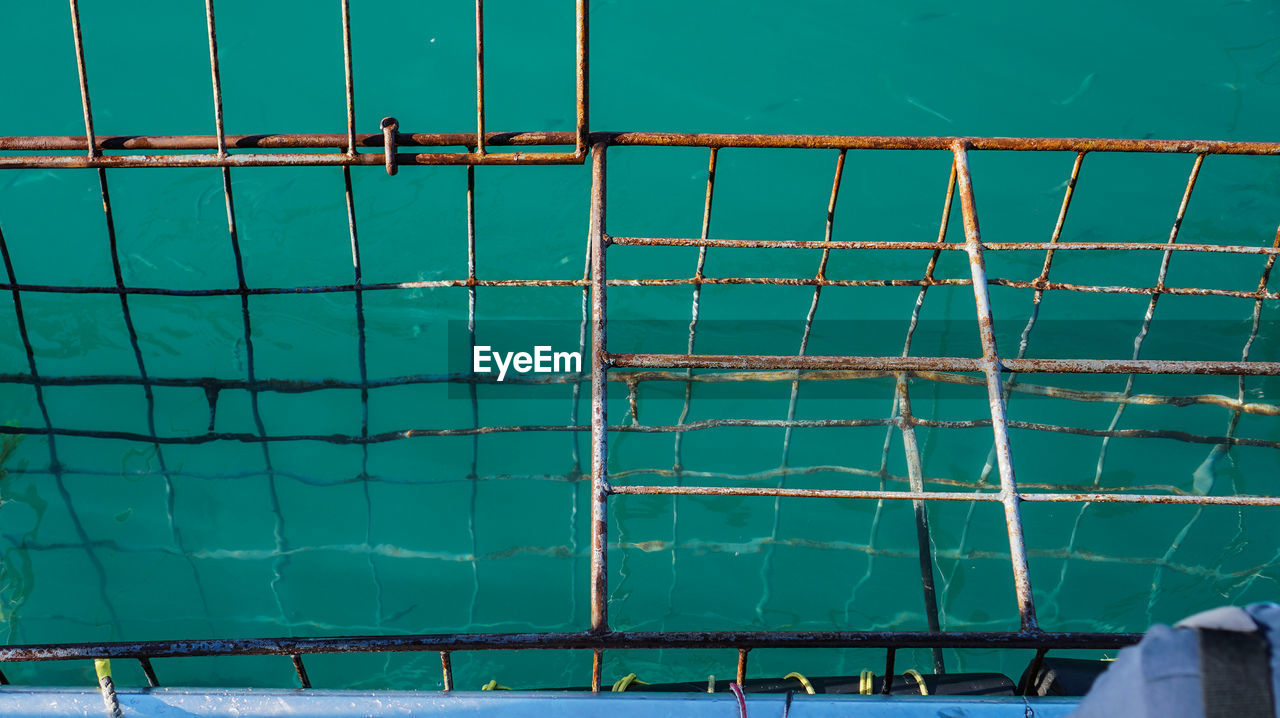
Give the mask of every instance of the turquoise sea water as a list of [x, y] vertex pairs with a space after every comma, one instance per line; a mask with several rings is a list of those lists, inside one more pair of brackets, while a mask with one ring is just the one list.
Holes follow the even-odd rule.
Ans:
[[[173, 444], [58, 436], [55, 468], [44, 436], [9, 442], [0, 472], [0, 626], [8, 643], [219, 637], [583, 629], [588, 623], [586, 437], [561, 431], [411, 438], [361, 447], [315, 442]], [[1280, 104], [1280, 3], [1035, 3], [591, 3], [591, 124], [593, 129], [923, 135], [1095, 136], [1274, 140]], [[611, 498], [610, 620], [616, 630], [925, 628], [910, 505], [792, 498]], [[1264, 509], [1027, 504], [1023, 511], [1040, 622], [1061, 630], [1137, 630], [1214, 605], [1276, 599], [1280, 530]], [[784, 457], [782, 428], [724, 427], [684, 433], [678, 478], [673, 434], [613, 433], [609, 442], [614, 482], [852, 488], [905, 488], [902, 436], [883, 427], [796, 429]], [[213, 133], [202, 4], [84, 0], [81, 10], [98, 134]], [[344, 131], [339, 3], [220, 2], [216, 5], [228, 133]], [[357, 129], [370, 133], [389, 114], [407, 131], [464, 131], [473, 123], [473, 6], [464, 2], [355, 3], [352, 8]], [[218, 169], [109, 170], [123, 278], [127, 286], [196, 289], [236, 286]], [[1271, 494], [1277, 449], [1136, 438], [1102, 438], [1014, 428], [1014, 466], [1028, 491], [1060, 486]], [[246, 283], [253, 288], [328, 285], [353, 281], [341, 169], [254, 168], [231, 171]], [[474, 171], [478, 277], [581, 279], [590, 179], [587, 167], [481, 167]], [[352, 170], [365, 283], [466, 277], [466, 170], [406, 167], [394, 178], [375, 167]], [[0, 170], [0, 223], [19, 283], [110, 286], [115, 284], [95, 171]], [[486, 2], [487, 127], [497, 130], [573, 128], [572, 3]], [[738, 238], [822, 239], [836, 151], [722, 150], [710, 234]], [[60, 3], [12, 3], [0, 60], [0, 135], [83, 134], [68, 11]], [[929, 507], [943, 628], [1004, 631], [1018, 626], [1000, 507], [945, 502]], [[835, 213], [834, 239], [936, 239], [950, 159], [945, 153], [850, 152]], [[1167, 240], [1193, 156], [1087, 156], [1063, 240]], [[258, 378], [359, 380], [355, 299], [347, 292], [252, 297], [252, 367]], [[132, 296], [129, 307], [149, 376], [245, 379], [250, 363], [238, 297]], [[609, 233], [693, 237], [701, 231], [707, 150], [616, 148], [609, 151]], [[20, 298], [41, 375], [137, 375], [139, 370], [116, 296], [27, 291]], [[458, 363], [447, 325], [467, 316], [466, 288], [369, 291], [364, 293], [369, 379], [447, 372]], [[1280, 220], [1280, 167], [1274, 157], [1207, 157], [1178, 241], [1268, 245]], [[1048, 241], [1074, 157], [1070, 154], [974, 153], [970, 159], [986, 241]], [[917, 288], [831, 288], [822, 293], [809, 352], [899, 353]], [[1250, 331], [1251, 299], [1163, 296], [1143, 357], [1238, 359]], [[1105, 346], [1106, 356], [1129, 356], [1149, 299], [1142, 295], [1048, 292], [1027, 356], [1097, 344], [1087, 319], [1126, 323], [1129, 333]], [[812, 288], [706, 286], [701, 318], [769, 328], [761, 343], [796, 352]], [[457, 687], [582, 685], [590, 679], [589, 653], [457, 653]], [[368, 432], [473, 427], [472, 402], [437, 383], [371, 389]], [[144, 391], [130, 385], [45, 388], [51, 423], [60, 428], [148, 433]], [[359, 391], [262, 392], [258, 404], [266, 434], [360, 434]], [[437, 655], [307, 657], [316, 687], [434, 688], [441, 682]], [[990, 481], [988, 428], [935, 428], [919, 432], [926, 489]], [[283, 657], [159, 660], [164, 684], [292, 685], [291, 665]], [[581, 320], [579, 288], [490, 288], [477, 291], [478, 321]], [[732, 675], [733, 651], [609, 652], [605, 680], [635, 671], [648, 682]], [[1160, 255], [1129, 252], [1055, 257], [1053, 280], [1096, 285], [1153, 286]], [[744, 396], [696, 384], [686, 420], [787, 418], [790, 384], [775, 381]], [[799, 388], [797, 419], [888, 417], [894, 384], [886, 377], [844, 394], [816, 382]], [[544, 399], [515, 398], [507, 386], [480, 387], [478, 425], [565, 424], [574, 414], [568, 385]], [[1167, 285], [1256, 290], [1262, 257], [1174, 255]], [[754, 651], [751, 675], [851, 673], [882, 665], [879, 651]], [[930, 288], [920, 318], [945, 328], [933, 346], [952, 355], [978, 352], [969, 286]], [[819, 251], [710, 250], [707, 276], [813, 276]], [[1115, 426], [1222, 436], [1232, 418], [1227, 408], [1130, 404]], [[1011, 420], [1106, 430], [1118, 405], [1020, 394], [1009, 402]], [[611, 288], [610, 319], [689, 320], [689, 286]], [[157, 435], [200, 436], [210, 428], [209, 402], [202, 387], [154, 389]], [[913, 382], [915, 416], [959, 422], [987, 415], [981, 386]], [[611, 248], [611, 277], [690, 277], [698, 254], [693, 248]], [[927, 252], [834, 252], [827, 277], [917, 279]], [[1133, 393], [1237, 396], [1236, 378], [1138, 377]], [[1032, 291], [991, 287], [1003, 351], [1016, 350]], [[637, 421], [651, 426], [681, 421], [680, 386], [641, 385]], [[44, 427], [29, 384], [0, 382], [0, 424]], [[257, 432], [249, 393], [227, 388], [217, 397], [216, 432]], [[10, 295], [0, 298], [0, 374], [28, 372]], [[947, 651], [949, 669], [1021, 671], [1029, 652]], [[87, 664], [5, 666], [14, 683], [87, 683]], [[682, 352], [684, 333], [613, 332], [611, 350]], [[987, 254], [990, 277], [1035, 279], [1042, 253]], [[1126, 377], [1035, 377], [1031, 384], [1119, 392]], [[896, 322], [900, 334], [884, 344], [843, 333], [852, 319]], [[1244, 413], [1234, 435], [1280, 442], [1275, 416]], [[1270, 405], [1280, 393], [1275, 380], [1247, 379], [1246, 400]], [[611, 422], [630, 423], [625, 385], [611, 386]], [[1250, 358], [1277, 361], [1277, 337], [1264, 327]], [[946, 253], [935, 276], [967, 277], [962, 255]], [[900, 655], [899, 670], [932, 665], [925, 651]], [[118, 683], [142, 682], [135, 665], [120, 664]]]

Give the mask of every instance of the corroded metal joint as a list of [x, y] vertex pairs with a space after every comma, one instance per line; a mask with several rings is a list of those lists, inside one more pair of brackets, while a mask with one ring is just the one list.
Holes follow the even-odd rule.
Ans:
[[398, 171], [396, 156], [397, 152], [396, 139], [396, 134], [398, 130], [398, 121], [393, 117], [384, 117], [381, 121], [380, 126], [382, 130], [386, 171], [388, 175], [396, 175]]

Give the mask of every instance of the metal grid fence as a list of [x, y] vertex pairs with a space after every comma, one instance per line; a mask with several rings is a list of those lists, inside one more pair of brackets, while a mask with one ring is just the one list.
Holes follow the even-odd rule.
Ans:
[[[1280, 362], [1252, 360], [1265, 301], [1280, 298], [1268, 285], [1280, 243], [1280, 231], [1271, 246], [1178, 243], [1179, 230], [1206, 156], [1222, 154], [1278, 155], [1280, 143], [1076, 139], [859, 137], [588, 132], [586, 106], [586, 3], [577, 2], [577, 127], [575, 132], [486, 133], [484, 121], [482, 2], [476, 1], [477, 132], [403, 134], [393, 120], [384, 121], [380, 134], [356, 134], [348, 1], [342, 3], [348, 129], [345, 135], [226, 135], [222, 120], [213, 1], [206, 3], [217, 134], [207, 136], [99, 137], [94, 132], [76, 0], [70, 1], [86, 137], [0, 137], [0, 150], [81, 151], [84, 155], [0, 155], [0, 168], [96, 168], [116, 283], [106, 286], [22, 284], [1, 233], [0, 244], [27, 370], [0, 374], [0, 382], [32, 386], [43, 426], [0, 426], [2, 434], [42, 436], [48, 440], [49, 468], [69, 508], [72, 500], [61, 480], [70, 466], [58, 450], [57, 437], [88, 437], [149, 443], [155, 446], [160, 475], [171, 478], [163, 446], [232, 441], [260, 444], [275, 513], [280, 514], [270, 447], [281, 441], [313, 441], [361, 446], [368, 481], [368, 446], [423, 436], [463, 436], [522, 431], [589, 432], [591, 498], [590, 625], [577, 632], [188, 640], [0, 647], [0, 661], [130, 658], [140, 661], [150, 684], [159, 684], [150, 660], [169, 656], [290, 655], [302, 686], [310, 686], [302, 654], [439, 650], [446, 691], [453, 686], [450, 653], [459, 650], [557, 648], [593, 651], [592, 688], [599, 691], [604, 650], [631, 648], [737, 648], [737, 679], [745, 679], [748, 651], [758, 648], [870, 647], [886, 649], [886, 674], [892, 674], [897, 649], [933, 648], [936, 668], [942, 670], [940, 648], [1035, 648], [1038, 660], [1050, 648], [1112, 648], [1135, 642], [1138, 634], [1045, 631], [1037, 622], [1020, 507], [1025, 502], [1280, 506], [1280, 495], [1193, 495], [1156, 486], [1106, 490], [1079, 491], [1052, 484], [1021, 484], [1014, 475], [1010, 428], [1099, 437], [1103, 456], [1112, 437], [1160, 438], [1218, 446], [1280, 447], [1280, 442], [1235, 435], [1242, 414], [1277, 416], [1280, 407], [1246, 399], [1244, 377], [1280, 375]], [[613, 630], [608, 619], [607, 514], [611, 496], [660, 494], [781, 497], [913, 502], [928, 631], [625, 632]], [[468, 383], [474, 418], [477, 412], [476, 376], [447, 374], [369, 379], [366, 359], [364, 292], [466, 286], [473, 342], [478, 287], [580, 287], [584, 342], [592, 353], [590, 373], [551, 379], [574, 385], [574, 415], [562, 425], [473, 426], [469, 428], [414, 428], [371, 434], [368, 419], [369, 390], [410, 384], [456, 382]], [[887, 433], [880, 469], [824, 468], [880, 478], [879, 489], [824, 489], [620, 484], [606, 464], [610, 432], [664, 432], [675, 436], [675, 477], [681, 477], [681, 435], [722, 425], [784, 428], [784, 453], [793, 430], [814, 427], [884, 427]], [[116, 243], [107, 168], [220, 166], [230, 247], [238, 285], [214, 290], [126, 286]], [[350, 284], [253, 288], [246, 283], [230, 175], [231, 166], [342, 166], [353, 271]], [[473, 165], [579, 163], [590, 154], [592, 178], [588, 243], [582, 279], [551, 280], [477, 277]], [[467, 164], [467, 277], [369, 284], [363, 280], [350, 167], [382, 166], [393, 175], [401, 165]], [[718, 152], [726, 149], [835, 150], [837, 155], [823, 240], [712, 238], [710, 226]], [[1017, 631], [945, 632], [939, 622], [926, 504], [931, 501], [995, 502], [1003, 511], [1021, 628]], [[1085, 155], [1109, 152], [1176, 153], [1194, 157], [1167, 242], [1070, 242], [1060, 240]], [[937, 241], [834, 240], [831, 233], [846, 155], [863, 150], [946, 151], [953, 155]], [[338, 292], [353, 296], [358, 337], [359, 381], [266, 378], [255, 372], [250, 296]], [[704, 147], [709, 157], [701, 236], [677, 238], [612, 236], [606, 232], [607, 156], [610, 147]], [[131, 296], [239, 296], [247, 374], [245, 380], [155, 376], [148, 372], [130, 310]], [[24, 293], [116, 294], [138, 369], [136, 376], [50, 376], [39, 371], [22, 304]], [[969, 161], [971, 151], [1073, 152], [1076, 156], [1051, 238], [1044, 242], [983, 242]], [[712, 355], [695, 353], [702, 286], [711, 284], [813, 286], [799, 351], [793, 355]], [[1120, 293], [1150, 297], [1129, 359], [1037, 359], [1024, 356], [1047, 292]], [[816, 356], [806, 353], [815, 314], [825, 287], [919, 287], [900, 356]], [[1253, 302], [1252, 329], [1237, 361], [1141, 359], [1140, 354], [1159, 299], [1165, 295], [1232, 297]], [[621, 354], [607, 350], [609, 286], [690, 286], [692, 303], [686, 354]], [[124, 385], [141, 387], [147, 400], [148, 432], [94, 431], [55, 425], [45, 404], [44, 387]], [[266, 431], [258, 404], [260, 392], [308, 392], [328, 389], [359, 390], [362, 415], [360, 434], [279, 434]], [[971, 286], [982, 356], [912, 356], [912, 340], [928, 290], [934, 286]], [[213, 416], [221, 390], [249, 391], [255, 432], [213, 432], [173, 436], [156, 430], [155, 387], [202, 388]], [[926, 490], [916, 433], [921, 428], [990, 429], [994, 448], [980, 482], [935, 479], [954, 490]], [[792, 385], [786, 418], [687, 420], [693, 387], [701, 382], [782, 381]], [[896, 383], [888, 417], [803, 420], [795, 418], [799, 383], [887, 378]], [[1152, 286], [1101, 286], [1050, 280], [1056, 253], [1135, 251], [1160, 256], [1156, 281]], [[1166, 285], [1173, 253], [1260, 255], [1265, 263], [1255, 291]], [[823, 250], [813, 278], [705, 276], [706, 253], [710, 249]], [[1106, 430], [1009, 420], [1005, 406], [1014, 392], [1115, 405], [1114, 417]], [[607, 275], [607, 249], [614, 245], [699, 247], [693, 275], [679, 278], [615, 278]], [[911, 407], [909, 378], [985, 387], [990, 412], [986, 418], [946, 421], [915, 416]], [[1218, 406], [1230, 412], [1224, 434], [1211, 436], [1158, 428], [1118, 429], [1122, 414], [1129, 405], [1198, 405]], [[825, 274], [832, 251], [915, 250], [927, 258], [921, 279], [837, 279]], [[1016, 354], [997, 347], [988, 286], [1033, 290], [1033, 307]], [[1134, 394], [1136, 375], [1218, 374], [1240, 377], [1237, 396]], [[683, 411], [675, 424], [640, 424], [636, 412], [638, 388], [644, 382], [676, 382], [684, 385]], [[987, 252], [1044, 251], [1042, 270], [1033, 281], [987, 277]], [[1126, 374], [1121, 392], [1085, 391], [1026, 383], [1020, 374]], [[606, 408], [608, 381], [628, 387], [629, 421], [609, 425]], [[938, 278], [934, 273], [943, 252], [963, 252], [969, 262], [969, 278]], [[902, 437], [908, 475], [896, 478], [886, 470], [892, 433]], [[965, 241], [945, 240], [957, 195]], [[107, 154], [104, 151], [214, 149], [215, 154]], [[590, 422], [578, 421], [577, 396], [583, 382], [590, 388]], [[489, 152], [497, 146], [574, 147], [573, 151]], [[467, 152], [402, 153], [400, 147], [463, 146]], [[105, 570], [82, 526], [80, 542], [100, 576]], [[277, 148], [338, 150], [283, 155], [235, 151]], [[704, 474], [702, 478], [762, 478]], [[695, 369], [730, 370], [696, 375]]]
[[[85, 137], [7, 137], [0, 139], [0, 150], [44, 151], [87, 150], [84, 156], [0, 156], [0, 168], [240, 167], [255, 166], [325, 166], [384, 165], [392, 175], [402, 165], [581, 164], [586, 156], [587, 131], [588, 17], [585, 0], [575, 0], [575, 47], [576, 123], [572, 142], [574, 151], [532, 152], [490, 152], [489, 146], [506, 146], [560, 144], [545, 141], [549, 132], [486, 133], [485, 114], [484, 12], [482, 0], [475, 0], [476, 131], [469, 133], [401, 133], [394, 118], [383, 119], [379, 133], [357, 134], [355, 130], [355, 104], [349, 0], [341, 1], [341, 16], [346, 98], [346, 134], [228, 135], [225, 131], [214, 0], [204, 0], [216, 136], [100, 137], [95, 134], [78, 0], [69, 0], [85, 132]], [[104, 150], [193, 150], [214, 149], [215, 154], [104, 154]], [[467, 152], [397, 152], [400, 147], [450, 147], [464, 147]], [[231, 152], [235, 150], [299, 150], [291, 153]], [[360, 153], [358, 147], [384, 147], [382, 154]], [[304, 151], [342, 149], [343, 153]]]

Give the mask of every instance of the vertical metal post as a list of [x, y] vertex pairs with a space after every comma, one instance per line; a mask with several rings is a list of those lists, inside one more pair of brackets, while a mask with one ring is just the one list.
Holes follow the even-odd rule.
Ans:
[[1000, 499], [1004, 509], [1017, 602], [1023, 631], [1038, 631], [1020, 513], [1020, 501], [1012, 464], [1000, 360], [997, 350], [980, 233], [970, 172], [967, 162], [967, 150], [965, 141], [957, 141], [952, 147], [955, 163], [966, 241], [966, 250], [969, 259], [979, 333], [983, 353], [982, 364], [986, 379], [995, 450], [1001, 485]]
[[[602, 633], [608, 632], [607, 607], [607, 498], [609, 491], [606, 475], [607, 435], [607, 390], [605, 249], [607, 240], [605, 233], [605, 166], [606, 144], [600, 143], [594, 146], [592, 154], [592, 179], [589, 239], [591, 266], [592, 310], [591, 337], [592, 354], [591, 479], [591, 557], [590, 566], [591, 632]], [[592, 692], [600, 692], [604, 650], [596, 649], [593, 653], [592, 676]]]
[[[606, 477], [607, 431], [606, 281], [605, 276], [605, 167], [606, 145], [601, 143], [594, 145], [592, 155], [592, 181], [589, 229], [589, 249], [591, 264], [592, 312], [591, 332], [592, 364], [591, 394], [592, 398], [591, 433], [591, 555], [590, 568], [591, 632], [602, 633], [608, 632], [607, 607], [607, 498], [609, 489]], [[596, 649], [593, 653], [592, 676], [592, 691], [600, 692], [604, 650]]]
[[603, 649], [596, 649], [593, 651], [592, 674], [592, 679], [591, 688], [592, 692], [600, 692], [602, 680]]
[[[707, 252], [707, 246], [699, 246], [692, 286], [691, 320], [689, 326], [687, 350], [688, 354], [694, 354], [700, 310], [700, 303]], [[718, 149], [710, 148], [701, 236], [702, 241], [708, 239], [710, 224]], [[684, 399], [682, 409], [676, 424], [684, 424], [690, 410], [693, 368], [685, 370]], [[673, 470], [676, 474], [675, 479], [678, 485], [681, 479], [680, 475], [683, 471], [682, 450], [684, 432], [676, 430], [674, 438], [674, 457]], [[673, 503], [673, 511], [678, 506]]]
[[440, 655], [442, 671], [443, 691], [453, 691], [453, 677], [450, 652], [441, 650]]
[[87, 66], [85, 58], [79, 12], [77, 0], [70, 0], [70, 11], [76, 55], [78, 74], [86, 134], [87, 151], [90, 158], [94, 158], [100, 155], [100, 151], [97, 146], [87, 83]]
[[311, 688], [311, 683], [300, 653], [290, 655], [296, 673], [299, 678], [301, 687], [305, 689]]
[[344, 64], [344, 74], [346, 93], [347, 156], [352, 156], [356, 155], [355, 136], [355, 118], [351, 29], [349, 0], [341, 0], [341, 10]]
[[[470, 401], [472, 424], [477, 431], [471, 437], [472, 458], [468, 475], [469, 489], [468, 533], [471, 538], [471, 556], [472, 592], [469, 604], [469, 622], [474, 623], [480, 588], [478, 565], [479, 547], [477, 531], [478, 476], [480, 432], [478, 390], [475, 382], [468, 382], [468, 392]], [[476, 281], [477, 263], [476, 246], [475, 165], [468, 165], [466, 169], [467, 270], [467, 290], [468, 302], [467, 325], [469, 354], [473, 352], [476, 345], [477, 287]]]
[[482, 157], [485, 153], [485, 131], [483, 34], [483, 0], [476, 0], [475, 7], [476, 69], [476, 111], [477, 121], [476, 154]]
[[[937, 596], [935, 586], [931, 541], [926, 504], [922, 499], [912, 499], [917, 540], [917, 549], [922, 590], [928, 630], [935, 633], [941, 630]], [[924, 492], [922, 465], [914, 416], [912, 412], [906, 373], [900, 372], [896, 374], [896, 392], [899, 408], [899, 426], [902, 435], [910, 489], [914, 492]], [[931, 650], [935, 674], [945, 673], [945, 665], [941, 647], [933, 646]]]
[[588, 26], [588, 11], [586, 0], [577, 0], [576, 5], [576, 105], [577, 126], [576, 155], [585, 156], [589, 139], [588, 98], [589, 71], [588, 60], [589, 43]]
[[223, 158], [227, 156], [227, 150], [224, 121], [216, 32], [216, 26], [214, 8], [214, 0], [206, 0], [206, 14], [207, 30], [210, 58], [211, 76], [215, 115], [215, 125], [217, 137], [217, 151], [218, 157]]
[[144, 656], [139, 658], [140, 666], [148, 683], [148, 687], [159, 687], [160, 683], [149, 658]]
[[591, 630], [600, 634], [608, 631], [607, 608], [607, 500], [609, 489], [606, 474], [607, 431], [606, 408], [606, 375], [607, 367], [606, 340], [605, 251], [607, 243], [605, 232], [605, 144], [599, 143], [593, 147], [590, 231], [592, 270], [592, 402], [591, 435], [592, 439], [591, 472], [592, 505], [591, 518]]

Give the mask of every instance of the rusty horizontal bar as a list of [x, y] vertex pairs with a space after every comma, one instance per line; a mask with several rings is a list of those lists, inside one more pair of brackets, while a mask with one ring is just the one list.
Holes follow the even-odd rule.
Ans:
[[[810, 489], [759, 487], [628, 485], [613, 485], [610, 490], [612, 494], [631, 495], [685, 495], [849, 499], [1002, 502], [1006, 495], [1000, 491], [957, 492], [826, 489]], [[1019, 492], [1019, 500], [1067, 503], [1116, 503], [1253, 506], [1280, 506], [1280, 496], [1207, 496], [1176, 494], [1134, 494], [1091, 492], [1084, 493], [1054, 492], [1031, 493]]]
[[[188, 154], [84, 156], [0, 156], [0, 169], [119, 168], [167, 167], [246, 167], [269, 166], [387, 166], [384, 153], [321, 153], [251, 154]], [[438, 153], [400, 153], [395, 155], [395, 165], [541, 165], [582, 163], [586, 155], [561, 152], [528, 152], [480, 153], [472, 152]]]
[[[227, 149], [323, 149], [346, 150], [349, 136], [345, 133], [324, 133], [320, 134], [256, 134], [226, 135]], [[218, 149], [216, 135], [120, 135], [95, 137], [98, 150], [201, 150]], [[0, 151], [87, 151], [85, 136], [32, 136], [28, 137], [0, 137]], [[488, 132], [485, 137], [486, 146], [549, 146], [574, 144], [574, 132]], [[459, 147], [474, 149], [476, 144], [476, 132], [430, 133], [410, 133], [394, 132], [395, 145], [410, 147]], [[384, 133], [355, 134], [356, 148], [384, 148]]]
[[1159, 359], [1143, 360], [1115, 359], [1063, 359], [1001, 358], [1000, 363], [1005, 371], [1020, 373], [1038, 373], [1181, 374], [1247, 376], [1269, 376], [1280, 375], [1280, 362], [1227, 361], [1205, 360], [1163, 360]]
[[[339, 166], [388, 165], [384, 152], [342, 153], [230, 154], [231, 149], [346, 149], [351, 138], [341, 133], [319, 134], [263, 134], [226, 136], [225, 155], [216, 135], [134, 135], [94, 137], [95, 155], [17, 155], [0, 157], [0, 168], [100, 168], [133, 167]], [[949, 149], [957, 141], [967, 143], [970, 149], [1095, 152], [1144, 152], [1263, 155], [1280, 154], [1280, 143], [1062, 138], [987, 138], [689, 134], [636, 132], [632, 133], [591, 133], [592, 144], [661, 146], [838, 149]], [[574, 152], [481, 152], [476, 133], [394, 133], [397, 146], [429, 147], [459, 146], [467, 152], [396, 153], [393, 165], [582, 164], [587, 153], [574, 132], [485, 133], [484, 146], [576, 146]], [[86, 151], [89, 143], [85, 138], [72, 136], [0, 137], [0, 151]], [[212, 149], [219, 153], [186, 155], [155, 154], [101, 155], [100, 151], [117, 149], [179, 150]], [[382, 132], [354, 135], [355, 147], [385, 147]]]
[[[609, 286], [647, 287], [652, 286], [748, 285], [884, 288], [895, 287], [970, 286], [973, 280], [967, 278], [944, 278], [928, 277], [917, 279], [833, 279], [825, 277], [746, 277], [737, 276], [722, 277], [694, 276], [694, 277], [611, 279], [605, 283]], [[1255, 300], [1280, 298], [1280, 291], [1240, 290], [1192, 287], [1134, 287], [1114, 285], [1091, 285], [1035, 280], [1019, 280], [995, 277], [987, 277], [987, 284], [1020, 289], [1054, 290], [1093, 293], [1109, 293], [1146, 295], [1163, 294], [1186, 296], [1222, 296]]]
[[1154, 504], [1173, 504], [1203, 506], [1280, 506], [1280, 496], [1219, 495], [1211, 496], [1192, 495], [1136, 494], [1103, 493], [1097, 492], [1057, 493], [1053, 492], [1041, 493], [1021, 491], [1018, 499], [1025, 501], [1055, 502], [1062, 503], [1131, 503]]
[[1001, 501], [1001, 495], [998, 491], [953, 492], [832, 489], [812, 489], [765, 487], [627, 485], [613, 485], [609, 493], [624, 495], [661, 495], [740, 496], [841, 499], [968, 501]]
[[[653, 132], [590, 132], [590, 143], [618, 146], [669, 146], [673, 147], [880, 150], [931, 150], [950, 151], [956, 142], [965, 143], [970, 150], [1093, 152], [1142, 152], [1151, 153], [1280, 155], [1280, 143], [1268, 142], [1155, 139], [1083, 138], [850, 136], [832, 135], [683, 133]], [[226, 135], [227, 149], [278, 148], [347, 148], [346, 133], [282, 133]], [[215, 135], [122, 135], [95, 137], [98, 149], [217, 149]], [[522, 145], [570, 146], [578, 144], [578, 133], [565, 131], [524, 131], [520, 132], [485, 132], [485, 144], [499, 146]], [[88, 146], [84, 136], [0, 136], [0, 150], [57, 151], [87, 152]], [[426, 147], [455, 146], [475, 148], [477, 135], [473, 132], [395, 133], [397, 145]], [[364, 133], [355, 135], [357, 147], [383, 147], [381, 133]]]
[[301, 655], [327, 653], [552, 649], [772, 648], [832, 648], [836, 647], [897, 648], [1080, 648], [1111, 649], [1133, 644], [1141, 639], [1142, 633], [1056, 632], [1034, 631], [1008, 632], [841, 631], [782, 632], [712, 631], [704, 632], [612, 632], [480, 633], [308, 638], [302, 637], [219, 639], [200, 639], [124, 642], [13, 645], [0, 646], [0, 662], [67, 660], [103, 658], [154, 658], [241, 655]]
[[608, 354], [610, 368], [678, 369], [689, 368], [831, 370], [844, 369], [883, 371], [914, 370], [927, 370], [957, 372], [978, 372], [982, 370], [981, 359], [962, 357], [898, 357], [755, 355], [688, 355], [666, 354]]
[[[755, 369], [909, 371], [981, 372], [986, 364], [982, 358], [954, 357], [742, 355], [632, 354], [608, 354], [610, 367], [619, 368], [672, 369], [691, 368]], [[999, 363], [1003, 370], [1016, 373], [1203, 374], [1242, 376], [1280, 375], [1280, 362], [1193, 360], [1062, 359], [1001, 358]]]
[[[1264, 289], [1258, 290], [1235, 290], [1214, 288], [1158, 286], [1154, 287], [1134, 287], [1114, 285], [1085, 285], [1061, 282], [1012, 280], [1002, 278], [988, 277], [988, 285], [1002, 286], [1018, 289], [1026, 289], [1068, 291], [1090, 293], [1105, 293], [1151, 295], [1165, 294], [1179, 296], [1216, 296], [1253, 299], [1280, 299], [1280, 291], [1269, 292]], [[941, 285], [941, 279], [933, 282]]]
[[1163, 153], [1280, 155], [1280, 143], [1192, 140], [1073, 138], [985, 137], [793, 135], [639, 132], [592, 133], [593, 141], [598, 136], [612, 146], [665, 146], [723, 148], [774, 148], [855, 150], [866, 149], [889, 150], [933, 150], [950, 151], [959, 142], [973, 150], [1092, 152], [1148, 152]]
[[[884, 240], [765, 240], [724, 239], [689, 237], [609, 237], [609, 244], [640, 246], [674, 246], [777, 249], [872, 250], [967, 251], [964, 243], [928, 241]], [[1100, 251], [1109, 250], [1201, 252], [1267, 255], [1280, 254], [1280, 247], [1266, 246], [1196, 244], [1173, 244], [1149, 242], [983, 242], [983, 250], [1004, 251], [1042, 251], [1077, 250]]]

